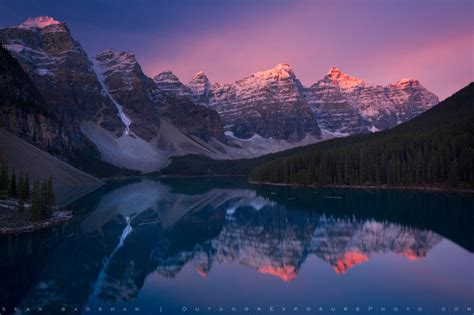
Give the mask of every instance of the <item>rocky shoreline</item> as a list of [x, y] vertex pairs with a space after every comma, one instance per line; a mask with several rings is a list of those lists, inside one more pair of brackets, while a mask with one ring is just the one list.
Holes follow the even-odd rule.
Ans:
[[291, 184], [283, 183], [263, 182], [250, 180], [248, 181], [250, 184], [259, 185], [282, 186], [300, 187], [304, 187], [316, 189], [319, 188], [337, 188], [360, 189], [385, 189], [408, 190], [435, 191], [436, 192], [455, 192], [474, 193], [474, 188], [461, 188], [445, 186], [403, 186], [381, 185], [309, 185]]
[[72, 211], [54, 209], [53, 212], [49, 218], [34, 222], [30, 220], [30, 213], [31, 205], [25, 204], [23, 215], [20, 215], [17, 209], [17, 200], [11, 199], [6, 199], [0, 200], [0, 235], [27, 233], [47, 228], [70, 220], [73, 216]]

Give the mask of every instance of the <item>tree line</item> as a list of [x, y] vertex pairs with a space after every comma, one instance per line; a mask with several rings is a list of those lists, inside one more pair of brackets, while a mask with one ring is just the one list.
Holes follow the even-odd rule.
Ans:
[[251, 175], [252, 180], [266, 182], [308, 185], [380, 185], [403, 186], [446, 185], [453, 187], [474, 187], [474, 83], [470, 85], [425, 113], [409, 122], [389, 130], [375, 134], [356, 136], [328, 141], [297, 150], [294, 154], [265, 163], [255, 168]]
[[51, 175], [48, 179], [42, 180], [35, 180], [30, 183], [30, 179], [28, 173], [20, 171], [19, 175], [14, 167], [10, 169], [7, 162], [0, 153], [0, 199], [11, 198], [17, 201], [17, 208], [19, 216], [23, 218], [26, 213], [26, 208], [30, 208], [29, 215], [29, 219], [32, 221], [39, 221], [48, 218], [51, 214], [52, 208], [55, 203], [55, 195], [53, 187], [53, 181]]

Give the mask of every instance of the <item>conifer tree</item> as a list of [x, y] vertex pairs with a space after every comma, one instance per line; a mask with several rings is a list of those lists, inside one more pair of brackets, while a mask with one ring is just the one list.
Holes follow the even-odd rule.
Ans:
[[23, 199], [24, 197], [24, 190], [23, 192], [24, 186], [24, 180], [23, 173], [20, 169], [20, 172], [17, 184], [17, 195], [18, 199]]
[[29, 200], [30, 198], [30, 185], [28, 173], [26, 173], [24, 181], [24, 192], [25, 200]]
[[0, 168], [1, 166], [0, 173], [0, 190], [8, 190], [8, 184], [9, 180], [8, 179], [8, 175], [6, 169], [6, 164], [3, 158], [1, 158], [0, 161]]
[[47, 186], [46, 190], [47, 194], [48, 206], [50, 209], [55, 203], [55, 195], [53, 185], [53, 180], [51, 176], [50, 175], [47, 182]]
[[459, 173], [458, 163], [457, 163], [456, 159], [454, 159], [451, 164], [451, 165], [448, 177], [448, 181], [451, 186], [457, 186], [459, 183], [460, 174]]
[[6, 161], [2, 158], [0, 160], [1, 163], [0, 168], [1, 166], [0, 173], [0, 197], [6, 198], [9, 194], [10, 186], [9, 188], [10, 183], [9, 179], [8, 168]]
[[10, 185], [10, 196], [13, 197], [17, 197], [17, 182], [16, 178], [15, 169], [13, 169], [12, 174]]
[[39, 191], [39, 184], [38, 180], [33, 181], [32, 199], [31, 218], [32, 221], [36, 221], [40, 220], [41, 216], [41, 209]]

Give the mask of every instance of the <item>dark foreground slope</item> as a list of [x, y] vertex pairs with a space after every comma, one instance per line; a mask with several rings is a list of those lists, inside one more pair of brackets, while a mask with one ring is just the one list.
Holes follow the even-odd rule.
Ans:
[[79, 170], [43, 151], [28, 143], [16, 136], [0, 128], [0, 150], [8, 163], [10, 168], [14, 168], [18, 172], [20, 171], [27, 172], [32, 180], [43, 180], [51, 176], [53, 180], [57, 204], [61, 206], [65, 205], [103, 184], [103, 182]]
[[472, 188], [474, 184], [474, 82], [431, 109], [410, 121], [392, 129], [374, 134], [336, 139], [294, 150], [290, 155], [272, 160], [256, 167], [251, 174], [252, 180], [262, 182], [307, 185], [380, 185], [403, 186], [443, 186]]

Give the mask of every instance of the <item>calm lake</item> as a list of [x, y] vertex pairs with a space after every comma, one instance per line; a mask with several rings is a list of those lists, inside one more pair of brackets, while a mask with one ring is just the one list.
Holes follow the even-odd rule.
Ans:
[[312, 189], [250, 185], [240, 178], [174, 178], [133, 180], [109, 183], [70, 206], [76, 215], [73, 221], [61, 226], [27, 235], [0, 237], [0, 305], [10, 313], [13, 307], [43, 309], [42, 314], [93, 314], [101, 312], [153, 314], [268, 314], [350, 314], [360, 307], [360, 314], [379, 314], [384, 306], [390, 315], [397, 306], [400, 314], [454, 314], [454, 308], [459, 307], [459, 314], [473, 314], [465, 309], [474, 306], [474, 198], [472, 194], [391, 190], [333, 189]]

